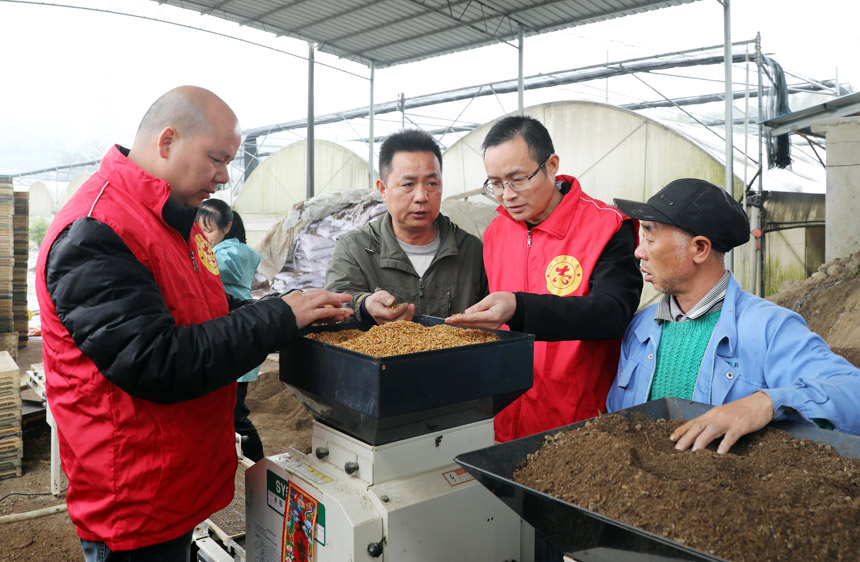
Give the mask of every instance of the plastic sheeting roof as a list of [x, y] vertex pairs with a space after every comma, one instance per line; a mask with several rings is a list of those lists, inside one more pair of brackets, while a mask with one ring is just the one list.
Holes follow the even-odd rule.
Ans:
[[386, 67], [515, 39], [522, 24], [525, 35], [534, 35], [650, 10], [689, 3], [697, 0], [313, 0], [165, 0], [160, 2], [209, 15], [276, 34], [316, 43], [320, 51], [365, 64]]

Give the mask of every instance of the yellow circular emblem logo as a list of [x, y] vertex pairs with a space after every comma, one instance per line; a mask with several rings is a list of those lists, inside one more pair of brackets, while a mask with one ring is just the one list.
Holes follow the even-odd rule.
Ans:
[[577, 259], [572, 256], [565, 255], [561, 255], [554, 258], [548, 265], [546, 269], [547, 290], [552, 294], [559, 296], [567, 296], [576, 290], [581, 284], [583, 275], [581, 266]]
[[195, 241], [197, 248], [197, 253], [200, 263], [210, 272], [214, 275], [219, 275], [219, 270], [217, 261], [207, 239], [202, 234], [195, 234]]

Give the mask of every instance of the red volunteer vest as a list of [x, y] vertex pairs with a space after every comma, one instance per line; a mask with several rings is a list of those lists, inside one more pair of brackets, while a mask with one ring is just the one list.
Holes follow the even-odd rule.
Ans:
[[[235, 400], [235, 385], [230, 385], [197, 399], [171, 404], [160, 404], [130, 396], [107, 380], [88, 357], [81, 352], [59, 319], [46, 287], [45, 272], [47, 254], [58, 234], [74, 221], [87, 215], [110, 226], [153, 276], [177, 325], [198, 324], [229, 313], [226, 298], [218, 273], [216, 260], [203, 233], [195, 223], [188, 241], [163, 221], [161, 213], [170, 193], [168, 184], [145, 173], [113, 146], [102, 162], [101, 167], [78, 191], [53, 220], [42, 245], [37, 267], [37, 293], [40, 305], [48, 402], [57, 424], [62, 465], [69, 479], [67, 508], [81, 538], [105, 542], [113, 550], [130, 550], [174, 539], [231, 502], [237, 461], [232, 417]], [[196, 272], [189, 251], [199, 265]]]
[[[571, 188], [547, 219], [531, 229], [530, 242], [527, 225], [522, 221], [515, 221], [500, 205], [497, 216], [485, 230], [483, 254], [490, 292], [523, 292], [571, 297], [583, 296], [589, 294], [589, 280], [598, 259], [608, 241], [620, 229], [624, 216], [614, 208], [583, 193], [575, 177], [559, 175], [556, 180], [571, 183]], [[496, 440], [506, 441], [529, 435], [592, 417], [605, 410], [606, 397], [617, 368], [621, 338], [605, 341], [534, 342], [534, 383], [532, 388], [497, 415], [494, 420]]]

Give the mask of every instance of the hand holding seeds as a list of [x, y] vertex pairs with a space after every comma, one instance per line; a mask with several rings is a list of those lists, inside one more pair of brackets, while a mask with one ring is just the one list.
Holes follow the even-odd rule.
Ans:
[[410, 303], [403, 302], [397, 303], [396, 298], [387, 291], [380, 289], [379, 289], [364, 300], [364, 306], [368, 313], [373, 317], [377, 324], [384, 324], [390, 322], [401, 320], [412, 320], [415, 310], [415, 305]]

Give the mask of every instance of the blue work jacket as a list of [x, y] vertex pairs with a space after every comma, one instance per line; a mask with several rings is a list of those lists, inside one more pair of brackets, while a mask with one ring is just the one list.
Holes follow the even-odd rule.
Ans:
[[[860, 435], [860, 370], [832, 351], [823, 339], [809, 329], [801, 316], [743, 290], [732, 275], [719, 318], [701, 363], [692, 401], [716, 405], [734, 401], [761, 390], [770, 396], [774, 405], [774, 420], [785, 419], [810, 423], [815, 419], [826, 419], [836, 430]], [[646, 402], [651, 387], [663, 325], [655, 323], [656, 304], [638, 312], [625, 332], [617, 374], [607, 397], [607, 407], [610, 413]]]

